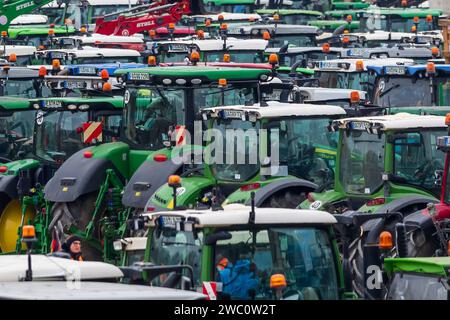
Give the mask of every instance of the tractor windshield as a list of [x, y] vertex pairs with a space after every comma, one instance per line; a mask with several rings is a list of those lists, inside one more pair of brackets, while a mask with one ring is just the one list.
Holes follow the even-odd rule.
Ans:
[[[199, 287], [201, 278], [201, 251], [203, 235], [201, 231], [197, 232], [177, 231], [174, 225], [173, 226], [171, 217], [160, 217], [158, 227], [153, 231], [152, 240], [152, 249], [150, 252], [150, 261], [156, 265], [188, 265], [193, 268], [195, 285]], [[154, 285], [161, 285], [165, 279], [162, 277], [156, 279], [151, 283]]]
[[185, 91], [181, 89], [164, 89], [155, 87], [149, 88], [131, 88], [126, 91], [125, 96], [125, 101], [129, 100], [124, 110], [124, 129], [126, 137], [133, 143], [145, 149], [156, 150], [164, 147], [164, 142], [169, 140], [168, 133], [171, 126], [181, 125], [185, 123]]
[[[364, 18], [360, 19], [360, 29], [365, 32], [368, 32], [376, 30], [380, 30], [393, 32], [397, 32], [410, 33], [414, 22], [412, 18], [403, 18], [399, 16], [391, 15], [370, 14], [369, 16]], [[437, 19], [432, 19], [435, 21], [430, 25], [427, 23], [425, 18], [421, 18], [417, 26], [417, 32], [424, 31], [434, 30], [439, 28], [437, 24]]]
[[222, 62], [224, 58], [224, 53], [228, 53], [230, 56], [232, 62], [237, 63], [263, 63], [263, 51], [251, 50], [244, 50], [240, 51], [234, 50], [227, 52], [224, 51], [204, 52], [204, 61], [211, 62]]
[[[379, 77], [376, 82], [374, 88], [374, 96], [373, 101], [375, 105], [383, 107], [395, 107], [418, 106], [431, 106], [431, 96], [429, 79], [421, 79], [405, 77], [392, 77]], [[404, 90], [409, 87], [414, 88], [414, 90]]]
[[356, 194], [365, 194], [369, 195], [374, 193], [382, 184], [382, 174], [384, 171], [384, 133], [380, 137], [375, 134], [370, 134], [363, 130], [351, 130], [347, 133], [341, 131], [342, 141], [342, 145], [340, 157], [339, 180], [345, 192]]
[[55, 112], [46, 112], [38, 111], [36, 115], [36, 155], [40, 158], [50, 162], [60, 164], [70, 156], [84, 147], [82, 135], [78, 129], [83, 127], [83, 123], [88, 121], [88, 112], [82, 112], [72, 113], [71, 111]]
[[445, 277], [422, 274], [403, 273], [397, 272], [394, 276], [392, 281], [389, 287], [389, 291], [387, 297], [388, 300], [449, 300], [449, 295], [448, 285], [443, 282], [448, 281]]
[[338, 284], [336, 260], [328, 233], [324, 230], [316, 228], [298, 227], [269, 227], [253, 231], [245, 230], [230, 231], [231, 239], [217, 241], [214, 252], [215, 281], [222, 283], [223, 293], [233, 299], [241, 299], [276, 300], [275, 291], [270, 288], [270, 277], [275, 274], [283, 274], [286, 280], [287, 285], [282, 291], [283, 300], [333, 300], [338, 299]]
[[133, 62], [138, 63], [139, 61], [139, 57], [134, 56], [130, 57], [123, 56], [111, 57], [106, 57], [100, 56], [98, 57], [77, 58], [72, 61], [71, 60], [71, 64], [105, 64], [126, 63], [131, 63]]
[[444, 79], [443, 79], [438, 86], [438, 91], [439, 103], [437, 103], [441, 106], [449, 106], [450, 104], [450, 79], [448, 78]]
[[281, 47], [285, 45], [301, 47], [311, 47], [316, 46], [316, 44], [315, 35], [307, 34], [295, 34], [283, 35], [275, 34], [269, 42], [270, 47], [277, 48]]
[[204, 1], [205, 4], [204, 7], [207, 12], [218, 12], [239, 13], [244, 13], [248, 14], [252, 13], [256, 10], [256, 6], [253, 4], [244, 4], [246, 3], [238, 4], [216, 4], [210, 1]]
[[289, 15], [285, 15], [281, 16], [281, 20], [285, 23], [291, 25], [307, 25], [309, 21], [313, 20], [317, 20], [319, 16], [318, 15], [302, 14], [291, 14]]
[[[25, 98], [29, 99], [32, 98], [36, 98], [41, 94], [38, 94], [37, 88], [34, 83], [35, 79], [17, 79], [11, 78], [7, 80], [0, 80], [0, 96], [11, 96]], [[42, 86], [41, 93], [43, 97], [49, 97], [51, 94], [50, 90], [46, 86]]]
[[315, 77], [319, 78], [319, 86], [327, 88], [339, 88], [346, 89], [359, 90], [369, 92], [371, 88], [368, 86], [370, 75], [366, 72], [341, 72], [319, 71], [315, 71]]
[[213, 126], [213, 137], [208, 149], [212, 153], [205, 155], [212, 173], [216, 179], [224, 181], [241, 182], [249, 180], [259, 172], [259, 160], [258, 145], [260, 122], [241, 121], [241, 117], [242, 111], [233, 111], [231, 117], [239, 117], [239, 119], [221, 118], [215, 120]]
[[11, 114], [2, 115], [0, 112], [0, 162], [4, 162], [5, 159], [14, 160], [18, 154], [19, 151], [25, 151], [25, 156], [32, 152], [32, 141], [34, 124], [35, 114], [35, 110], [27, 110], [23, 111], [17, 111]]
[[324, 184], [330, 180], [333, 180], [338, 136], [338, 132], [329, 132], [326, 128], [329, 124], [330, 118], [294, 118], [281, 120], [269, 121], [267, 128], [270, 133], [273, 129], [277, 129], [279, 133], [279, 150], [280, 169], [287, 165], [287, 174], [302, 178], [320, 185]]
[[446, 135], [446, 129], [438, 130], [424, 130], [420, 132], [410, 132], [402, 134], [395, 134], [401, 136], [394, 139], [394, 174], [400, 183], [408, 183], [423, 188], [432, 192], [438, 196], [440, 193], [440, 187], [436, 182], [436, 174], [443, 170], [443, 166], [445, 153], [437, 149], [437, 137]]

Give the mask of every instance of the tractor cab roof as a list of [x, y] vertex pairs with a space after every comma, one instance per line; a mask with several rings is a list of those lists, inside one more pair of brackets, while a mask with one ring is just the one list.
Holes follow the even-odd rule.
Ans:
[[193, 20], [199, 23], [204, 23], [205, 19], [210, 19], [214, 24], [214, 22], [219, 23], [219, 16], [223, 16], [223, 22], [233, 23], [238, 22], [247, 21], [245, 22], [254, 21], [258, 21], [262, 20], [260, 15], [255, 13], [254, 14], [232, 13], [226, 12], [222, 12], [220, 13], [216, 13], [200, 15], [196, 15], [190, 16]]
[[[232, 204], [224, 207], [224, 210], [215, 211], [211, 210], [191, 210], [159, 212], [144, 214], [150, 218], [157, 218], [161, 216], [174, 217], [180, 217], [181, 219], [194, 221], [196, 226], [200, 228], [209, 227], [217, 228], [222, 227], [248, 226], [250, 207]], [[255, 224], [260, 225], [282, 225], [291, 226], [295, 224], [308, 225], [332, 225], [336, 223], [336, 219], [329, 213], [321, 211], [294, 209], [272, 208], [255, 208]]]
[[193, 47], [200, 52], [209, 51], [228, 51], [249, 50], [253, 50], [264, 51], [268, 44], [268, 40], [258, 39], [249, 39], [243, 42], [241, 39], [231, 38], [227, 38], [226, 43], [227, 50], [224, 50], [224, 41], [219, 39], [191, 40], [158, 41], [158, 45], [164, 48], [170, 52], [190, 52]]
[[261, 15], [272, 15], [277, 14], [281, 16], [294, 15], [307, 15], [319, 17], [323, 16], [323, 13], [322, 13], [318, 11], [309, 10], [295, 9], [260, 9], [255, 12]]
[[427, 115], [421, 115], [406, 113], [399, 113], [392, 115], [388, 115], [368, 117], [360, 117], [340, 119], [333, 121], [333, 126], [337, 125], [339, 129], [361, 130], [365, 130], [370, 132], [374, 129], [382, 131], [395, 130], [416, 129], [439, 128], [447, 128], [445, 121], [445, 117], [441, 116]]
[[228, 118], [247, 119], [246, 115], [254, 114], [257, 119], [278, 118], [307, 117], [316, 117], [321, 116], [325, 117], [330, 116], [339, 116], [347, 114], [344, 109], [338, 106], [313, 104], [285, 103], [274, 101], [266, 101], [267, 106], [258, 104], [254, 104], [253, 106], [227, 106], [202, 109], [202, 113], [214, 118]]
[[438, 16], [442, 15], [443, 10], [437, 9], [413, 8], [383, 8], [375, 6], [370, 7], [365, 9], [361, 9], [353, 10], [355, 9], [334, 10], [325, 12], [325, 16], [340, 17], [345, 17], [350, 14], [362, 18], [371, 15], [377, 14], [385, 16], [391, 15], [395, 15], [399, 16], [403, 18], [414, 18], [416, 15], [420, 18], [426, 18], [427, 15]]
[[[276, 53], [280, 54], [293, 55], [306, 53], [315, 52], [323, 52], [323, 48], [321, 47], [287, 47], [286, 51], [280, 52], [280, 48], [270, 48], [266, 49], [267, 54], [268, 53]], [[330, 47], [329, 50], [330, 53], [336, 53], [341, 54], [345, 53], [349, 50], [344, 48], [338, 47]]]
[[38, 24], [42, 24], [44, 25], [48, 23], [48, 18], [46, 15], [36, 14], [25, 14], [17, 17], [11, 21], [11, 25], [27, 25]]
[[195, 66], [184, 66], [162, 67], [137, 68], [132, 70], [122, 69], [117, 70], [114, 75], [118, 77], [123, 76], [125, 81], [138, 83], [142, 82], [160, 85], [175, 85], [185, 86], [190, 84], [195, 85], [207, 83], [216, 82], [220, 79], [225, 79], [228, 81], [266, 81], [271, 73], [271, 69], [245, 68], [236, 68], [230, 67], [197, 65]]
[[372, 32], [364, 32], [360, 33], [356, 32], [347, 34], [342, 34], [341, 37], [347, 36], [351, 39], [353, 37], [361, 40], [368, 41], [388, 41], [386, 40], [395, 41], [405, 41], [409, 40], [410, 43], [424, 43], [433, 44], [435, 39], [436, 40], [442, 41], [443, 39], [442, 35], [438, 33], [420, 33], [396, 32], [392, 32], [380, 30], [375, 30]]
[[117, 43], [144, 43], [144, 40], [142, 38], [135, 36], [119, 36], [113, 35], [91, 34], [87, 34], [83, 35], [76, 35], [65, 37], [63, 36], [53, 39], [63, 45], [77, 45], [78, 43], [82, 45], [94, 45], [98, 43], [104, 44]]
[[24, 56], [32, 56], [37, 51], [36, 47], [32, 46], [22, 45], [7, 45], [5, 46], [0, 46], [0, 55], [3, 56], [8, 56], [14, 53], [17, 57]]
[[[372, 65], [368, 66], [367, 69], [374, 72], [378, 75], [393, 75], [410, 76], [423, 75], [426, 73], [427, 67], [426, 65], [411, 65], [407, 66], [407, 65], [402, 66], [396, 65], [391, 65], [385, 64], [387, 65], [378, 65], [380, 66]], [[435, 64], [435, 67], [437, 75], [441, 76], [450, 77], [450, 65], [440, 64]]]
[[61, 59], [68, 60], [70, 56], [72, 59], [95, 58], [121, 58], [125, 57], [130, 58], [135, 58], [140, 57], [140, 53], [138, 51], [129, 49], [121, 49], [99, 48], [86, 46], [81, 49], [56, 49], [37, 51], [37, 55], [42, 58], [51, 59]]
[[314, 87], [299, 87], [298, 89], [305, 101], [320, 101], [343, 100], [349, 100], [352, 92], [357, 91], [361, 100], [365, 100], [367, 95], [365, 91], [354, 90], [348, 89], [330, 88]]
[[244, 35], [261, 36], [266, 30], [272, 34], [277, 35], [302, 34], [319, 35], [320, 31], [319, 27], [304, 25], [280, 24], [250, 24], [246, 25], [229, 27], [228, 35]]
[[338, 59], [318, 61], [313, 62], [315, 72], [316, 71], [324, 71], [347, 72], [357, 72], [362, 70], [357, 70], [357, 62], [362, 60], [364, 71], [367, 71], [369, 66], [376, 66], [397, 65], [401, 66], [414, 64], [414, 60], [410, 59], [402, 58], [386, 58], [378, 59]]
[[83, 112], [93, 110], [118, 110], [123, 108], [123, 96], [95, 96], [94, 92], [92, 95], [80, 97], [62, 97], [40, 98], [29, 100], [29, 103], [34, 109], [48, 111], [54, 110], [61, 111], [73, 111], [71, 112], [79, 111]]
[[65, 69], [68, 70], [68, 74], [77, 76], [82, 75], [99, 76], [102, 70], [106, 70], [109, 75], [113, 75], [116, 70], [121, 69], [144, 68], [148, 66], [145, 64], [136, 63], [132, 62], [128, 63], [124, 63], [116, 62], [118, 63], [96, 64], [89, 64], [71, 65], [65, 66]]
[[12, 79], [16, 80], [23, 79], [38, 78], [39, 74], [38, 70], [31, 69], [26, 67], [21, 67], [9, 66], [9, 69], [7, 70], [0, 68], [0, 79]]
[[386, 258], [384, 261], [384, 268], [389, 275], [391, 275], [396, 272], [406, 272], [428, 274], [437, 276], [450, 277], [450, 257], [421, 257], [419, 258]]
[[0, 113], [3, 112], [10, 112], [31, 109], [30, 102], [29, 104], [29, 99], [17, 97], [6, 96], [2, 96], [0, 102]]
[[422, 47], [417, 47], [409, 45], [396, 45], [391, 47], [365, 48], [359, 48], [343, 49], [343, 55], [348, 57], [357, 58], [364, 58], [379, 57], [383, 56], [392, 58], [396, 57], [400, 58], [404, 57], [409, 58], [432, 58], [432, 51], [430, 48]]

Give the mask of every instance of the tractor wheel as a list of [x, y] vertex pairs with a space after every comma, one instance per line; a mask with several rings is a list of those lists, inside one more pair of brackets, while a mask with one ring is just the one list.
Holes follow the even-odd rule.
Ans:
[[[95, 208], [95, 202], [97, 198], [97, 193], [91, 193], [82, 196], [73, 202], [67, 203], [55, 203], [52, 209], [52, 215], [53, 219], [51, 225], [54, 225], [58, 229], [61, 243], [70, 235], [68, 231], [73, 224], [79, 231], [84, 231], [90, 221]], [[90, 245], [86, 241], [82, 241], [82, 252], [84, 260], [97, 261], [102, 261], [102, 252]], [[98, 240], [99, 231], [97, 225], [98, 219], [95, 219], [93, 237]]]
[[261, 207], [284, 208], [297, 208], [298, 205], [306, 199], [306, 193], [303, 191], [299, 191], [292, 189], [282, 190], [274, 194], [267, 199], [262, 203]]
[[[351, 264], [352, 274], [352, 282], [353, 288], [357, 294], [362, 298], [364, 290], [365, 285], [364, 276], [365, 274], [363, 258], [363, 249], [366, 242], [366, 238], [367, 234], [365, 233], [360, 236], [360, 237], [353, 240], [349, 247], [349, 259]], [[394, 220], [388, 223], [383, 229], [383, 231], [388, 231], [392, 234], [394, 243], [396, 242], [396, 238], [395, 225], [398, 221]], [[422, 206], [420, 204], [404, 208], [400, 210], [404, 216], [416, 211], [424, 208], [425, 204]], [[395, 257], [396, 253], [395, 247], [390, 252], [389, 257]], [[424, 243], [422, 254], [428, 252], [429, 248], [424, 248], [428, 245]], [[407, 255], [412, 257], [420, 255], [412, 255], [413, 253], [411, 250]], [[386, 288], [383, 287], [383, 295], [385, 294]], [[410, 246], [408, 243], [408, 251]]]
[[[22, 211], [22, 207], [20, 201], [17, 199], [11, 199], [6, 205], [1, 212], [0, 219], [0, 249], [2, 253], [10, 252], [14, 252], [16, 249], [16, 244], [18, 237], [18, 229], [21, 225]], [[24, 223], [27, 223], [28, 220], [34, 218], [34, 212], [29, 208], [27, 208]], [[24, 244], [22, 244], [22, 250], [25, 250], [26, 248]]]

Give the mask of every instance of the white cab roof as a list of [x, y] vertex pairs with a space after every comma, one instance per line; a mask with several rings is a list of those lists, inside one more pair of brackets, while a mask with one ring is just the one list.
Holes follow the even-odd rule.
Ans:
[[325, 105], [309, 104], [287, 103], [283, 103], [275, 101], [267, 101], [268, 106], [261, 106], [258, 104], [251, 106], [230, 106], [210, 108], [203, 109], [202, 112], [207, 112], [213, 117], [217, 117], [220, 110], [232, 110], [243, 111], [251, 113], [256, 113], [258, 118], [269, 118], [290, 117], [313, 116], [321, 116], [344, 115], [346, 114], [345, 110], [339, 106]]
[[14, 19], [11, 21], [11, 25], [20, 25], [39, 24], [47, 24], [48, 22], [48, 18], [46, 15], [34, 14], [26, 14], [19, 16]]
[[317, 35], [319, 28], [314, 26], [302, 25], [278, 24], [277, 25], [273, 24], [248, 24], [250, 25], [234, 26], [229, 28], [229, 34], [240, 34], [241, 32], [244, 34], [251, 34], [252, 30], [271, 31], [275, 31], [275, 34], [312, 34]]
[[[151, 218], [156, 218], [161, 215], [168, 216], [177, 216], [187, 218], [195, 219], [197, 227], [216, 227], [242, 225], [247, 225], [249, 220], [250, 207], [241, 205], [229, 205], [224, 207], [224, 210], [215, 211], [209, 210], [197, 210], [175, 211], [160, 212], [145, 214]], [[255, 224], [284, 224], [288, 225], [297, 224], [335, 224], [337, 221], [331, 214], [321, 211], [298, 209], [266, 208], [255, 208]]]
[[0, 54], [5, 56], [4, 49], [6, 49], [6, 55], [8, 56], [13, 53], [17, 56], [27, 56], [32, 55], [37, 51], [36, 47], [32, 46], [18, 45], [8, 45], [4, 46], [0, 46]]
[[202, 18], [206, 19], [208, 18], [212, 20], [213, 22], [217, 22], [218, 20], [219, 15], [221, 15], [224, 17], [224, 21], [242, 20], [246, 20], [250, 21], [251, 19], [256, 21], [261, 20], [261, 16], [258, 14], [246, 14], [236, 13], [223, 12], [215, 14], [195, 15], [191, 17], [196, 18]]
[[375, 126], [380, 127], [381, 130], [393, 130], [397, 129], [420, 128], [448, 128], [445, 124], [445, 117], [441, 116], [427, 115], [420, 115], [405, 113], [397, 113], [399, 114], [370, 117], [362, 117], [348, 118], [336, 120], [335, 119], [334, 123], [338, 124], [340, 128], [346, 128], [347, 124], [351, 122], [364, 122], [371, 126]]
[[78, 40], [82, 42], [82, 44], [94, 44], [98, 41], [102, 43], [142, 43], [144, 42], [142, 38], [134, 36], [121, 36], [109, 35], [95, 34], [95, 33], [88, 36], [77, 36], [63, 37], [59, 37], [56, 39], [67, 38], [74, 39]]
[[[56, 276], [61, 277], [70, 277], [76, 269], [82, 280], [97, 279], [110, 279], [123, 277], [122, 271], [114, 265], [101, 262], [86, 261], [82, 262], [72, 260], [63, 258], [40, 255], [32, 255], [32, 263], [33, 277], [37, 278], [42, 277]], [[25, 277], [25, 273], [28, 267], [28, 255], [4, 255], [0, 257], [0, 282], [16, 282]]]
[[299, 87], [300, 92], [302, 96], [305, 96], [305, 100], [320, 101], [350, 99], [351, 92], [356, 91], [359, 93], [360, 99], [366, 99], [366, 93], [365, 91], [346, 89], [333, 88], [311, 87]]
[[[319, 61], [315, 61], [315, 70], [320, 71], [328, 71], [351, 72], [356, 72], [356, 61], [363, 61], [364, 70], [367, 70], [367, 66], [377, 66], [400, 65], [412, 65], [415, 63], [413, 59], [403, 58], [375, 58], [371, 59], [335, 59]], [[339, 64], [348, 65], [348, 69], [343, 68], [338, 66]]]
[[33, 282], [7, 283], [0, 283], [0, 299], [40, 300], [70, 300], [74, 301], [83, 300], [202, 300], [207, 297], [203, 294], [192, 291], [150, 286], [130, 284], [113, 283], [84, 281], [80, 282], [52, 281], [31, 281]]
[[[194, 45], [198, 47], [200, 51], [222, 51], [224, 42], [223, 40], [215, 39], [207, 39], [203, 40], [191, 40], [169, 41], [161, 41], [157, 43], [164, 45], [169, 45], [176, 46], [177, 44], [185, 46], [189, 46]], [[227, 38], [226, 43], [227, 47], [230, 51], [245, 50], [265, 50], [268, 44], [268, 40], [258, 39], [249, 39], [244, 41], [241, 39], [231, 38]]]
[[76, 57], [82, 58], [85, 57], [96, 57], [100, 56], [107, 57], [139, 57], [140, 55], [139, 51], [128, 49], [119, 49], [101, 48], [86, 46], [81, 50], [77, 49], [56, 49], [39, 51], [44, 53], [51, 52], [60, 52], [69, 54], [73, 54]]
[[129, 5], [127, 4], [136, 5], [138, 2], [138, 0], [87, 0], [88, 4], [92, 6], [100, 6], [119, 5]]

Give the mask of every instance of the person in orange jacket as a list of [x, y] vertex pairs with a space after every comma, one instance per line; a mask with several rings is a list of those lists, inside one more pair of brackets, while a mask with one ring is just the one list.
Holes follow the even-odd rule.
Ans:
[[83, 261], [81, 249], [81, 238], [75, 235], [73, 235], [68, 237], [61, 247], [62, 251], [67, 253], [70, 254], [71, 260]]

